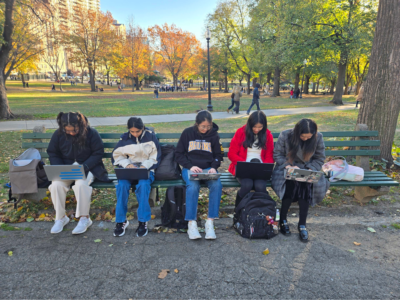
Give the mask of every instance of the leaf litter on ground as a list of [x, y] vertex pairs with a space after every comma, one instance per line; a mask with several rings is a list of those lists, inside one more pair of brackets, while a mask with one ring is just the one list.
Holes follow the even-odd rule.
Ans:
[[160, 279], [164, 279], [170, 271], [169, 269], [162, 269], [160, 273], [158, 274], [158, 278]]

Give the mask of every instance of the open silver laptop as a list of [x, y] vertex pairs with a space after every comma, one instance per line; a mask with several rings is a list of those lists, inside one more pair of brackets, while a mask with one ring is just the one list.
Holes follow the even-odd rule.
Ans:
[[217, 173], [206, 173], [208, 172], [195, 173], [189, 170], [189, 179], [192, 180], [217, 180], [219, 177], [220, 179], [221, 174]]
[[49, 181], [72, 180], [78, 180], [80, 179], [85, 180], [86, 176], [84, 171], [84, 167], [81, 165], [44, 165], [44, 169], [48, 178]]

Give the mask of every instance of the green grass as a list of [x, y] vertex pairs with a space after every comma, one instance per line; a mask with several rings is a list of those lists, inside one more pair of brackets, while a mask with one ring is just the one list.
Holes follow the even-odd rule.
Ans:
[[[122, 92], [117, 92], [117, 87], [103, 86], [106, 92], [91, 92], [88, 84], [72, 86], [68, 83], [62, 83], [64, 91], [51, 92], [51, 82], [31, 82], [29, 88], [22, 88], [20, 82], [7, 81], [7, 93], [11, 109], [18, 119], [54, 119], [59, 112], [79, 111], [89, 117], [126, 116], [133, 115], [155, 115], [159, 114], [192, 113], [207, 107], [207, 93], [192, 90], [188, 92], [162, 92], [159, 99], [154, 99], [152, 89], [132, 92], [126, 89]], [[262, 109], [291, 108], [321, 106], [329, 106], [330, 96], [305, 95], [303, 99], [289, 99], [288, 94], [284, 94], [280, 97], [261, 97], [260, 104]], [[212, 92], [212, 103], [215, 111], [225, 111], [231, 103], [230, 94]], [[244, 95], [241, 100], [241, 109], [247, 109], [251, 102], [251, 95]], [[354, 102], [354, 96], [344, 96], [345, 102]]]
[[398, 223], [392, 223], [391, 226], [396, 229], [400, 229], [400, 224]]

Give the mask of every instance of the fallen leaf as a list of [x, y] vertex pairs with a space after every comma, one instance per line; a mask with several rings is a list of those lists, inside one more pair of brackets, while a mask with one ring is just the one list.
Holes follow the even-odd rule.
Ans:
[[98, 243], [102, 241], [101, 239], [97, 239], [93, 241], [96, 243]]
[[233, 218], [235, 216], [232, 214], [228, 214], [229, 219], [230, 218]]
[[165, 234], [168, 230], [168, 228], [165, 228], [163, 231]]
[[371, 227], [368, 227], [367, 230], [373, 233], [377, 232]]
[[357, 242], [356, 242], [352, 242], [355, 244], [353, 245], [359, 246], [362, 244]]
[[158, 278], [160, 279], [164, 279], [170, 271], [169, 269], [162, 269], [160, 273], [158, 274]]
[[266, 249], [262, 252], [264, 255], [268, 255], [270, 253], [268, 248]]
[[23, 208], [23, 206], [20, 206], [17, 210], [18, 212], [22, 210]]
[[9, 256], [13, 256], [13, 251], [9, 251], [8, 254]]
[[38, 217], [41, 218], [45, 218], [45, 214], [43, 213]]
[[109, 244], [109, 247], [112, 247], [113, 245], [114, 244]]
[[174, 272], [177, 273], [180, 271], [177, 269], [175, 269]]
[[151, 215], [151, 218], [152, 220], [156, 218], [156, 216], [155, 215]]
[[34, 221], [34, 218], [33, 217], [29, 217], [25, 220], [28, 222], [30, 222]]
[[355, 253], [355, 250], [349, 249], [348, 251], [352, 253]]

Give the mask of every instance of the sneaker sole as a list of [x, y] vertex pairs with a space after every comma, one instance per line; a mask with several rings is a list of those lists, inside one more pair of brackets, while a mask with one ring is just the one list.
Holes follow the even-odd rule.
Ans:
[[89, 225], [88, 225], [84, 231], [80, 232], [73, 232], [71, 233], [75, 235], [85, 233], [90, 226], [91, 226], [93, 222], [91, 221]]
[[215, 237], [205, 237], [205, 239], [210, 240], [214, 240], [217, 238]]
[[189, 235], [189, 239], [194, 240], [203, 238], [200, 236], [202, 235], [195, 237], [190, 237]]
[[129, 223], [129, 221], [127, 221], [126, 225], [122, 234], [120, 235], [116, 235], [114, 232], [113, 235], [115, 237], [120, 237], [124, 235], [125, 235], [126, 229], [128, 227]]
[[147, 236], [148, 232], [148, 230], [143, 236], [139, 236], [137, 232], [136, 235], [138, 237], [143, 237]]

